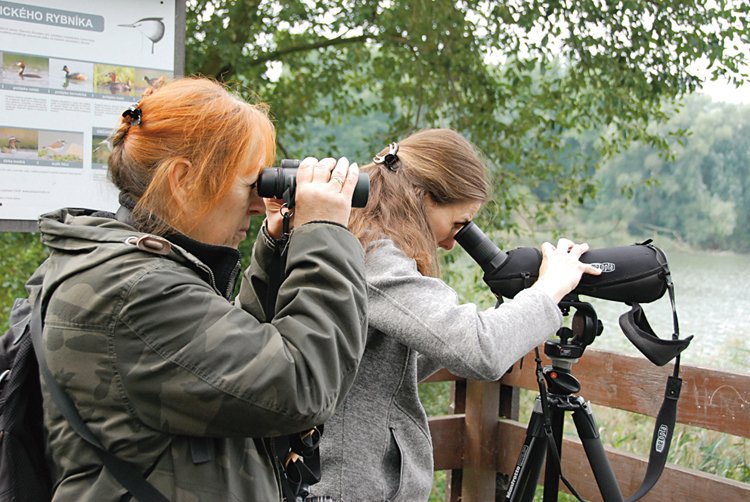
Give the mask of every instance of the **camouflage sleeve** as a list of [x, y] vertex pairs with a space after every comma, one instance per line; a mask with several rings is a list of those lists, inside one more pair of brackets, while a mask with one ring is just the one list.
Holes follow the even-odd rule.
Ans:
[[259, 232], [254, 245], [251, 263], [244, 272], [240, 287], [240, 292], [235, 300], [235, 304], [250, 313], [258, 319], [265, 319], [266, 315], [264, 307], [267, 303], [270, 277], [269, 272], [273, 260], [276, 243], [267, 232], [264, 223]]
[[149, 426], [169, 433], [204, 436], [270, 436], [292, 432], [326, 421], [351, 384], [364, 348], [366, 333], [366, 290], [363, 253], [357, 241], [346, 229], [326, 224], [308, 224], [294, 231], [289, 246], [287, 265], [288, 274], [279, 291], [279, 310], [271, 323], [261, 323], [246, 311], [232, 305], [211, 290], [196, 277], [165, 284], [164, 270], [145, 272], [126, 300], [120, 317], [123, 333], [114, 338], [114, 350], [124, 395], [132, 413]]

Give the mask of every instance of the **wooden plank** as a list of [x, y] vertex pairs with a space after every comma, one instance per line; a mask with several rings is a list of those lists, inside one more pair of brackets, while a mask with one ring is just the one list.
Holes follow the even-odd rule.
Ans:
[[446, 502], [461, 502], [461, 495], [462, 477], [463, 471], [460, 469], [454, 469], [449, 472], [449, 478], [446, 484]]
[[443, 368], [430, 376], [421, 382], [420, 383], [438, 382], [447, 381], [463, 380], [464, 379], [453, 374], [447, 369]]
[[497, 430], [500, 390], [500, 382], [483, 382], [472, 380], [467, 380], [467, 392], [465, 417], [463, 469], [461, 498], [462, 502], [486, 501], [494, 499], [496, 464], [498, 452]]
[[500, 399], [499, 416], [502, 417], [518, 421], [520, 408], [520, 390], [516, 387], [505, 385], [501, 385], [500, 392]]
[[463, 443], [465, 426], [465, 416], [462, 414], [434, 417], [429, 418], [429, 427], [432, 438], [434, 453], [434, 470], [461, 469], [463, 465], [463, 451], [464, 447]]
[[[463, 469], [462, 471], [463, 457], [463, 442], [460, 449], [461, 467], [452, 469], [448, 473], [446, 481], [446, 502], [459, 502], [461, 498]], [[467, 383], [465, 379], [451, 381], [451, 392], [452, 400], [451, 409], [454, 414], [463, 414], [465, 411]], [[450, 373], [446, 372], [450, 376], [454, 376]]]
[[[641, 501], [688, 500], [692, 502], [706, 502], [750, 500], [750, 485], [694, 470], [686, 469], [668, 463], [660, 479], [652, 490]], [[563, 473], [579, 494], [586, 499], [594, 501], [601, 500], [595, 480], [582, 446], [576, 438], [565, 438], [562, 449]], [[605, 447], [608, 457], [625, 497], [632, 495], [640, 485], [646, 470], [647, 460], [631, 454], [617, 451], [611, 448]], [[498, 454], [498, 471], [509, 475], [514, 469], [518, 454], [524, 441], [526, 424], [501, 419], [498, 424], [498, 435], [502, 444]], [[544, 468], [539, 483], [543, 481]]]
[[[594, 403], [655, 417], [662, 403], [667, 376], [672, 374], [672, 364], [659, 368], [643, 357], [636, 357], [596, 350], [588, 348], [579, 362], [573, 365], [573, 374], [580, 380], [582, 388], [580, 395]], [[679, 423], [710, 429], [743, 437], [750, 437], [750, 414], [747, 407], [750, 402], [750, 375], [725, 372], [711, 369], [682, 365], [680, 375], [683, 380], [682, 394], [679, 402], [677, 419]], [[536, 390], [534, 355], [530, 353], [524, 358], [522, 370], [518, 364], [501, 379], [504, 384]], [[548, 358], [542, 353], [543, 364], [550, 364]]]

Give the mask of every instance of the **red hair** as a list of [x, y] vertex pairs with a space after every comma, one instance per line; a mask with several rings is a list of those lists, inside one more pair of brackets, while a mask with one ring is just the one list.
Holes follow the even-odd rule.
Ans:
[[[246, 175], [273, 164], [275, 157], [275, 130], [265, 105], [248, 103], [235, 96], [219, 83], [206, 78], [189, 77], [175, 80], [143, 97], [137, 106], [141, 113], [141, 123], [136, 125], [128, 118], [123, 118], [112, 139], [112, 152], [108, 161], [110, 177], [117, 187], [138, 200], [133, 213], [137, 223], [145, 231], [163, 233], [171, 227], [178, 226], [184, 230], [196, 222], [219, 200], [225, 195], [238, 175]], [[197, 202], [198, 214], [182, 215], [170, 188], [168, 173], [174, 163], [187, 160], [191, 165], [189, 179], [186, 188], [189, 199]]]

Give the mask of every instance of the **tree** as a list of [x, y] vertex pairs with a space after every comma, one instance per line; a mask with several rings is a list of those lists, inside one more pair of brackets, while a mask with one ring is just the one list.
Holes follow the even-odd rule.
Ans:
[[[194, 0], [188, 3], [186, 72], [208, 75], [234, 84], [248, 97], [268, 102], [277, 121], [280, 155], [307, 154], [294, 149], [305, 138], [311, 116], [324, 123], [351, 122], [378, 114], [387, 118], [386, 126], [361, 139], [373, 154], [392, 140], [422, 127], [449, 126], [462, 132], [481, 148], [494, 172], [497, 197], [488, 215], [512, 227], [510, 216], [515, 209], [527, 210], [541, 221], [549, 216], [554, 206], [569, 207], [594, 196], [595, 188], [590, 179], [600, 162], [637, 140], [665, 151], [669, 147], [665, 136], [653, 133], [648, 124], [667, 120], [672, 100], [701, 88], [701, 67], [740, 85], [745, 77], [741, 70], [746, 60], [741, 48], [750, 40], [750, 6], [746, 1], [662, 0], [514, 0], [499, 2], [488, 0], [292, 0], [288, 1]], [[604, 130], [590, 151], [578, 151], [566, 139], [572, 133]], [[541, 209], [526, 205], [537, 186], [548, 185]], [[333, 137], [328, 149], [346, 154], [351, 145], [336, 145]], [[270, 70], [282, 68], [280, 77]]]
[[664, 134], [671, 129], [686, 130], [684, 137], [670, 145], [675, 156], [665, 160], [654, 147], [637, 144], [604, 162], [594, 177], [599, 186], [596, 202], [588, 201], [576, 215], [590, 232], [597, 233], [596, 225], [603, 231], [610, 231], [619, 226], [638, 238], [663, 234], [696, 248], [732, 250], [740, 252], [749, 252], [750, 220], [750, 106], [715, 103], [705, 96], [692, 96], [685, 100], [684, 108], [656, 132]]

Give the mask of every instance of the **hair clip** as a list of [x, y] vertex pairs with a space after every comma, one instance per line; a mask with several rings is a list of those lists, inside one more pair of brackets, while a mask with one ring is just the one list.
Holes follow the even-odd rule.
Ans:
[[384, 156], [377, 155], [373, 158], [373, 162], [377, 164], [384, 164], [390, 171], [396, 172], [397, 168], [396, 164], [399, 160], [397, 153], [399, 149], [398, 143], [391, 143], [389, 146], [389, 150], [387, 154], [383, 155]]
[[142, 112], [140, 108], [138, 108], [138, 102], [137, 104], [132, 105], [126, 110], [122, 113], [122, 117], [130, 119], [130, 125], [140, 125], [142, 121]]

